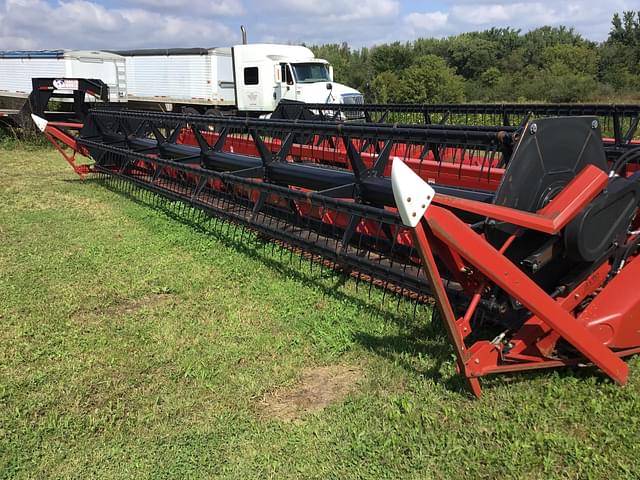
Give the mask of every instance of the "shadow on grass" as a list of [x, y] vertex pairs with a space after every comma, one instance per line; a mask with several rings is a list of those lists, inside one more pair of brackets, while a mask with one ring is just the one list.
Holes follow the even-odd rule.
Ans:
[[[470, 396], [465, 380], [458, 375], [449, 376], [442, 373], [444, 364], [453, 361], [453, 350], [447, 339], [427, 334], [424, 329], [388, 336], [374, 336], [364, 332], [357, 332], [354, 339], [370, 351], [397, 364], [417, 378], [427, 378], [444, 385], [446, 389], [466, 396]], [[435, 361], [435, 365], [428, 367], [420, 367], [418, 358], [426, 356]], [[434, 343], [428, 344], [424, 340], [428, 338]]]
[[[458, 374], [451, 375], [443, 374], [443, 366], [448, 362], [455, 362], [453, 349], [446, 336], [442, 336], [444, 329], [436, 315], [427, 328], [398, 335], [380, 337], [371, 335], [365, 332], [356, 332], [355, 340], [371, 351], [397, 364], [417, 377], [427, 378], [445, 386], [447, 390], [461, 394], [470, 398], [475, 398], [469, 389], [465, 378]], [[550, 369], [531, 370], [490, 375], [480, 378], [481, 386], [484, 392], [500, 387], [525, 385], [538, 380], [549, 380], [553, 377], [562, 380], [554, 383], [562, 390], [562, 381], [569, 379], [581, 381], [588, 385], [610, 385], [614, 382], [593, 364], [585, 366], [569, 366]], [[416, 359], [423, 355], [436, 361], [435, 365], [422, 369]], [[425, 345], [425, 339], [440, 343]]]
[[[417, 377], [428, 378], [445, 385], [448, 390], [471, 397], [465, 379], [459, 375], [445, 376], [441, 372], [446, 362], [452, 361], [453, 350], [444, 333], [444, 327], [436, 315], [429, 315], [431, 319], [416, 325], [415, 310], [413, 315], [405, 315], [391, 312], [384, 304], [384, 296], [399, 298], [397, 294], [381, 293], [382, 288], [374, 286], [374, 297], [382, 297], [382, 302], [366, 301], [359, 297], [346, 293], [341, 289], [351, 277], [347, 274], [320, 265], [258, 236], [242, 227], [213, 217], [182, 202], [173, 201], [124, 181], [108, 178], [92, 178], [84, 181], [95, 183], [140, 205], [157, 210], [173, 220], [188, 226], [201, 233], [210, 235], [222, 244], [250, 257], [257, 258], [271, 269], [288, 278], [292, 278], [301, 284], [321, 291], [323, 295], [337, 301], [346, 301], [355, 305], [367, 315], [373, 315], [395, 323], [401, 328], [402, 333], [390, 336], [376, 336], [360, 331], [354, 333], [353, 339], [369, 351], [400, 365], [406, 370]], [[526, 382], [533, 378], [549, 377], [549, 370], [537, 370], [482, 378], [483, 388]], [[596, 378], [596, 383], [605, 383], [609, 379], [595, 368], [566, 367], [558, 370], [560, 377]], [[435, 359], [435, 365], [427, 369], [421, 368], [411, 359], [422, 355]], [[314, 268], [321, 270], [320, 277], [307, 275], [300, 270], [304, 261], [308, 262], [312, 274]], [[326, 278], [337, 279], [333, 285], [327, 285]], [[364, 288], [368, 288], [370, 298], [372, 287], [367, 283]], [[429, 313], [433, 312], [431, 308], [427, 307]]]
[[[284, 277], [291, 278], [305, 286], [320, 290], [324, 296], [339, 301], [347, 301], [355, 305], [369, 315], [375, 315], [387, 321], [391, 321], [404, 328], [409, 328], [413, 323], [415, 314], [403, 315], [399, 310], [395, 313], [389, 310], [389, 305], [398, 307], [401, 302], [413, 302], [392, 292], [383, 292], [382, 288], [363, 281], [359, 282], [362, 288], [368, 290], [371, 301], [366, 301], [358, 296], [349, 294], [342, 289], [350, 280], [356, 280], [346, 273], [324, 266], [288, 249], [281, 247], [270, 241], [261, 237], [241, 226], [219, 219], [179, 201], [173, 201], [124, 181], [115, 181], [108, 179], [90, 178], [83, 181], [95, 183], [136, 203], [160, 212], [175, 221], [188, 226], [198, 232], [211, 236], [222, 244], [243, 254], [257, 259]], [[311, 275], [304, 274], [302, 266], [306, 261]], [[328, 279], [336, 280], [331, 286], [326, 283]], [[422, 304], [429, 312], [431, 308]]]

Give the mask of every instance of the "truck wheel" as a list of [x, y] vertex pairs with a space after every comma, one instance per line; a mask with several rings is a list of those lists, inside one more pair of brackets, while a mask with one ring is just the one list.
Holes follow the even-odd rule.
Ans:
[[[222, 113], [219, 109], [215, 108], [210, 108], [205, 111], [205, 115], [219, 118], [224, 117]], [[214, 124], [209, 124], [208, 126], [208, 130], [214, 132], [219, 133], [222, 129], [218, 126]]]
[[[201, 112], [196, 109], [197, 108], [187, 106], [183, 106], [181, 109], [181, 113], [187, 115], [201, 115]], [[191, 128], [194, 125], [200, 129], [201, 129], [205, 128], [204, 124], [193, 124], [191, 122], [187, 122], [186, 125], [187, 128]]]
[[200, 115], [201, 113], [196, 108], [192, 107], [184, 106], [186, 107], [182, 107], [182, 112], [183, 114], [192, 115]]

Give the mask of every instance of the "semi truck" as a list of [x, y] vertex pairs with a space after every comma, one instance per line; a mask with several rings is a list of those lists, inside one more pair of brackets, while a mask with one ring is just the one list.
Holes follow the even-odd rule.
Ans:
[[230, 48], [147, 50], [113, 51], [126, 59], [128, 101], [137, 104], [156, 104], [166, 110], [182, 107], [190, 112], [234, 111], [262, 114], [274, 111], [279, 102], [283, 99], [307, 103], [363, 103], [363, 97], [357, 90], [333, 81], [333, 67], [325, 60], [316, 58], [311, 50], [302, 46], [270, 44], [242, 44]]
[[311, 50], [303, 46], [272, 44], [242, 44], [231, 47], [213, 48], [183, 48], [97, 51], [0, 51], [0, 108], [9, 106], [7, 100], [13, 99], [12, 108], [21, 108], [15, 100], [20, 98], [24, 102], [30, 92], [32, 77], [60, 77], [59, 84], [63, 90], [65, 78], [88, 78], [101, 80], [109, 87], [109, 101], [127, 104], [133, 108], [196, 113], [264, 115], [274, 111], [281, 100], [309, 103], [333, 103], [360, 104], [364, 102], [362, 94], [354, 89], [334, 81], [332, 66], [324, 59], [316, 58]]

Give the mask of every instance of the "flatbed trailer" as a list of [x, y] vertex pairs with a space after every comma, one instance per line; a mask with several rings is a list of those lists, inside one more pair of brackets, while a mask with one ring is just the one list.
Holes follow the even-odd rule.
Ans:
[[[32, 113], [51, 121], [73, 123], [81, 122], [89, 111], [90, 103], [86, 98], [91, 98], [92, 102], [108, 103], [110, 93], [108, 85], [101, 80], [77, 78], [72, 79], [48, 78], [32, 78], [32, 89], [21, 109], [0, 109], [0, 128], [17, 128], [32, 129], [36, 127], [32, 119]], [[66, 104], [68, 108], [61, 110], [51, 110], [50, 99], [69, 100]], [[61, 81], [65, 82], [72, 90], [60, 89]]]
[[14, 127], [18, 127], [17, 118], [16, 118], [19, 113], [19, 110], [9, 109], [0, 109], [0, 125]]

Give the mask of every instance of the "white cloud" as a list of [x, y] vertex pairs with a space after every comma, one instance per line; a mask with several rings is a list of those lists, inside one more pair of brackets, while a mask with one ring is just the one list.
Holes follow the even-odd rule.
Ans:
[[[139, 8], [108, 8], [100, 4], [85, 0], [60, 1], [52, 5], [43, 0], [6, 0], [4, 5], [0, 5], [0, 14], [6, 20], [0, 23], [0, 36], [3, 48], [35, 49], [50, 48], [93, 49], [108, 49], [146, 47], [164, 47], [180, 45], [196, 45], [200, 46], [227, 45], [236, 37], [226, 25], [202, 16], [193, 18], [154, 12]], [[34, 22], [34, 11], [44, 20]]]
[[413, 28], [417, 30], [423, 30], [427, 32], [432, 31], [440, 31], [447, 25], [449, 18], [449, 13], [438, 11], [425, 13], [411, 13], [405, 17], [405, 21]]
[[[273, 0], [265, 3], [260, 7], [282, 17], [295, 16], [300, 21], [305, 22], [322, 23], [338, 21], [344, 22], [376, 18], [387, 18], [397, 16], [400, 10], [400, 2], [396, 0], [362, 0], [357, 2], [341, 0]], [[306, 18], [299, 15], [310, 15]]]
[[477, 25], [488, 25], [521, 24], [524, 18], [528, 24], [535, 25], [552, 24], [556, 22], [557, 18], [554, 14], [554, 10], [548, 6], [540, 2], [533, 2], [529, 3], [514, 3], [505, 5], [501, 4], [469, 5], [453, 5], [451, 9], [452, 18], [462, 24]]
[[171, 12], [181, 13], [192, 11], [208, 15], [235, 16], [245, 15], [246, 11], [241, 1], [235, 0], [130, 0], [130, 4], [162, 10], [164, 12], [170, 11]]
[[442, 36], [494, 27], [512, 27], [527, 31], [545, 25], [562, 25], [573, 27], [585, 37], [594, 40], [604, 40], [609, 30], [611, 19], [614, 13], [637, 8], [633, 1], [625, 0], [589, 0], [575, 1], [539, 0], [532, 2], [524, 2], [520, 0], [507, 0], [499, 2], [495, 0], [450, 0], [446, 2], [448, 7], [433, 12], [414, 12], [404, 16], [404, 22], [408, 29], [408, 36], [412, 37], [428, 35]]
[[404, 26], [401, 21], [401, 0], [273, 0], [269, 1], [247, 0], [248, 6], [254, 17], [260, 19], [257, 23], [247, 22], [250, 41], [269, 41], [314, 44], [347, 42], [354, 47], [392, 41], [404, 38]]
[[[409, 41], [421, 36], [444, 36], [480, 29], [508, 26], [526, 31], [544, 25], [560, 25], [573, 26], [588, 39], [601, 40], [606, 38], [613, 13], [637, 8], [637, 0], [533, 0], [529, 4], [524, 0], [442, 0], [430, 11], [425, 6], [431, 3], [402, 0], [91, 0], [0, 0], [0, 49], [59, 48], [107, 49], [149, 47], [201, 46], [232, 45], [240, 41], [239, 24], [247, 25], [250, 42], [264, 41], [314, 44], [347, 42], [354, 47], [397, 41]], [[422, 5], [422, 10], [411, 11], [407, 8]]]

